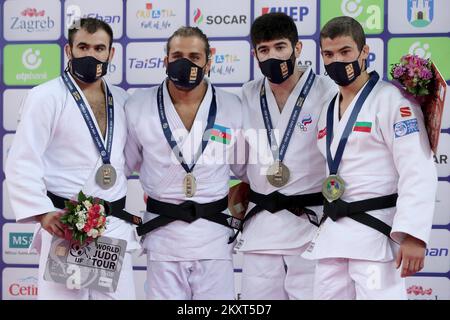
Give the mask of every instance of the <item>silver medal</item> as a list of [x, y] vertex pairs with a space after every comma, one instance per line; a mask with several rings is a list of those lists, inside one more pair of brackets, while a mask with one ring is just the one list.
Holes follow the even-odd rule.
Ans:
[[183, 181], [183, 187], [184, 193], [186, 196], [187, 197], [193, 197], [196, 191], [196, 180], [193, 174], [191, 173], [187, 173]]
[[271, 185], [276, 187], [278, 188], [283, 186], [286, 185], [289, 180], [290, 174], [290, 172], [287, 166], [285, 165], [280, 161], [277, 161], [268, 168], [266, 176], [268, 181]]
[[103, 189], [109, 189], [115, 184], [117, 177], [116, 171], [112, 165], [110, 164], [104, 164], [97, 170], [96, 177], [96, 183]]

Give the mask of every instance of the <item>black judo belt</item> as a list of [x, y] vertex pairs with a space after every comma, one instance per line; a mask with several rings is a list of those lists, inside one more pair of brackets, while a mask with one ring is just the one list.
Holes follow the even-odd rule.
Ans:
[[228, 205], [228, 195], [220, 200], [209, 203], [200, 204], [193, 201], [186, 201], [180, 204], [175, 204], [163, 202], [153, 199], [149, 199], [147, 202], [147, 211], [149, 212], [158, 214], [159, 216], [137, 227], [137, 232], [139, 236], [141, 236], [167, 224], [179, 220], [189, 223], [191, 223], [201, 218], [217, 223], [230, 228], [239, 230], [241, 227], [241, 220], [221, 212], [227, 209]]
[[[297, 216], [301, 216], [302, 214], [306, 214], [311, 224], [319, 227], [319, 221], [315, 212], [304, 207], [311, 206], [322, 206], [324, 199], [322, 193], [316, 193], [296, 195], [287, 196], [277, 191], [275, 191], [267, 195], [261, 194], [250, 189], [249, 196], [249, 201], [256, 204], [245, 216], [242, 222], [242, 226], [243, 228], [244, 223], [257, 214], [265, 210], [273, 214], [282, 210], [287, 210]], [[242, 229], [242, 228], [235, 234], [233, 240], [234, 240]]]
[[[117, 218], [121, 219], [125, 221], [138, 226], [142, 224], [142, 219], [138, 216], [133, 215], [129, 213], [124, 210], [126, 201], [126, 196], [120, 199], [112, 202], [109, 202], [103, 199], [105, 210], [105, 214], [108, 216], [113, 216]], [[47, 195], [51, 200], [56, 208], [63, 209], [65, 208], [65, 201], [69, 201], [71, 200], [56, 195], [50, 192], [47, 192]]]
[[366, 211], [378, 210], [390, 208], [396, 206], [396, 201], [398, 197], [398, 194], [390, 194], [392, 195], [383, 196], [349, 203], [340, 199], [330, 202], [324, 200], [324, 216], [321, 222], [323, 222], [329, 216], [334, 222], [343, 217], [348, 217], [354, 220], [378, 231], [389, 237], [392, 229], [391, 227], [382, 221], [368, 214]]

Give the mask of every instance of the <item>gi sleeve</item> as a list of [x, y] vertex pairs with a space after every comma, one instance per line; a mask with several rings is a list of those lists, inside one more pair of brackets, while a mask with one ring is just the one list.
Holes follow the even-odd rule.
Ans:
[[424, 122], [424, 118], [421, 108], [396, 92], [384, 95], [378, 118], [384, 140], [392, 153], [393, 161], [399, 176], [398, 187], [398, 199], [391, 233], [391, 237], [400, 243], [407, 234], [428, 243], [431, 230], [434, 211], [437, 186], [437, 174]]
[[247, 142], [245, 138], [245, 134], [243, 124], [244, 118], [244, 114], [243, 105], [238, 97], [237, 99], [235, 99], [239, 101], [239, 115], [235, 115], [239, 120], [237, 126], [235, 130], [235, 139], [233, 149], [233, 156], [231, 160], [230, 166], [232, 173], [240, 180], [246, 183], [250, 183], [249, 182], [246, 172], [247, 172], [247, 165], [249, 154], [249, 147]]
[[44, 164], [43, 160], [45, 152], [52, 138], [54, 125], [56, 122], [59, 114], [57, 104], [62, 102], [53, 100], [54, 98], [35, 89], [31, 89], [21, 107], [21, 118], [11, 147], [7, 156], [5, 168], [6, 183], [9, 193], [12, 208], [16, 217], [17, 222], [35, 222], [35, 216], [55, 210], [53, 204], [46, 194], [47, 191], [44, 179]]
[[126, 159], [125, 172], [126, 176], [130, 176], [134, 172], [139, 172], [140, 170], [143, 159], [143, 155], [142, 154], [143, 150], [142, 146], [139, 141], [138, 136], [136, 132], [136, 124], [134, 120], [136, 116], [135, 112], [137, 111], [132, 105], [132, 98], [127, 100], [125, 107], [125, 111], [127, 122], [127, 139], [125, 147], [125, 161]]

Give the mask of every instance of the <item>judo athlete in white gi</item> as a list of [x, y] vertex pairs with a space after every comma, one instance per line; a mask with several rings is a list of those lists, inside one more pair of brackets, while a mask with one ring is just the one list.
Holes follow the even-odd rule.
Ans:
[[361, 24], [349, 17], [339, 17], [329, 21], [321, 31], [321, 50], [327, 74], [340, 86], [340, 92], [326, 105], [319, 121], [318, 145], [323, 156], [327, 158], [328, 178], [324, 181], [323, 192], [325, 197], [324, 212], [325, 218], [310, 246], [303, 256], [307, 258], [318, 259], [315, 278], [314, 297], [320, 299], [406, 299], [405, 277], [412, 275], [423, 268], [425, 248], [430, 236], [437, 184], [437, 177], [421, 109], [414, 103], [404, 98], [401, 91], [391, 84], [383, 81], [375, 71], [368, 73], [365, 64], [369, 51]]
[[[31, 89], [24, 103], [20, 122], [6, 162], [6, 184], [9, 191], [12, 207], [18, 222], [37, 222], [32, 245], [40, 253], [38, 286], [39, 288], [38, 299], [135, 299], [135, 290], [133, 276], [131, 253], [126, 252], [117, 288], [114, 293], [105, 293], [90, 289], [67, 289], [65, 285], [44, 280], [43, 276], [53, 236], [64, 237], [62, 223], [59, 219], [63, 214], [61, 206], [55, 204], [64, 199], [75, 199], [81, 189], [85, 194], [113, 202], [125, 197], [127, 189], [124, 150], [127, 132], [124, 105], [128, 95], [124, 90], [106, 83], [101, 77], [106, 74], [108, 62], [112, 59], [114, 52], [112, 45], [112, 30], [105, 22], [90, 18], [75, 22], [78, 27], [69, 29], [69, 43], [64, 48], [69, 60], [69, 71], [59, 77]], [[96, 182], [96, 174], [104, 163], [93, 137], [74, 98], [66, 85], [65, 80], [72, 84], [81, 96], [92, 121], [95, 133], [104, 146], [109, 145], [105, 154], [110, 165], [115, 169], [116, 179]], [[133, 225], [114, 216], [108, 216], [104, 236], [126, 240], [128, 251], [139, 248]], [[112, 210], [112, 214], [121, 210]]]
[[138, 171], [143, 189], [148, 196], [145, 224], [137, 229], [139, 235], [146, 235], [143, 244], [148, 257], [147, 299], [234, 299], [234, 273], [232, 261], [232, 243], [228, 242], [234, 231], [230, 226], [236, 222], [226, 212], [230, 168], [239, 179], [245, 171], [245, 158], [238, 164], [233, 164], [227, 158], [237, 156], [233, 151], [242, 122], [241, 104], [238, 97], [214, 87], [204, 76], [209, 72], [211, 63], [208, 39], [199, 28], [181, 27], [168, 40], [165, 61], [168, 77], [161, 85], [148, 89], [142, 89], [134, 93], [127, 102], [126, 112], [129, 129], [129, 136], [126, 148], [127, 164], [131, 170]]
[[[299, 40], [296, 26], [290, 17], [282, 13], [270, 13], [256, 19], [251, 28], [251, 34], [255, 56], [265, 77], [245, 84], [243, 90], [244, 125], [246, 140], [250, 148], [247, 169], [247, 174], [250, 184], [250, 203], [243, 227], [243, 233], [236, 247], [244, 255], [241, 294], [243, 299], [312, 299], [313, 278], [315, 262], [304, 259], [300, 256], [308, 245], [314, 234], [318, 224], [318, 215], [322, 213], [323, 198], [321, 194], [321, 185], [325, 176], [324, 161], [316, 145], [317, 125], [321, 110], [320, 106], [331, 98], [337, 91], [337, 86], [328, 78], [315, 75], [311, 67], [299, 68], [296, 62], [301, 53], [302, 44]], [[272, 127], [277, 134], [270, 136]]]

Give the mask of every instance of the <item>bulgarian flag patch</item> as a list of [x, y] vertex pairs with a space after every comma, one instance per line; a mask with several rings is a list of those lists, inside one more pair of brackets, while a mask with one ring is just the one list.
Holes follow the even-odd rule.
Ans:
[[215, 123], [211, 131], [210, 141], [211, 140], [217, 142], [219, 142], [225, 144], [229, 144], [231, 140], [231, 131], [229, 128], [216, 124]]
[[353, 128], [353, 131], [364, 132], [370, 133], [371, 131], [372, 126], [372, 122], [356, 122]]

